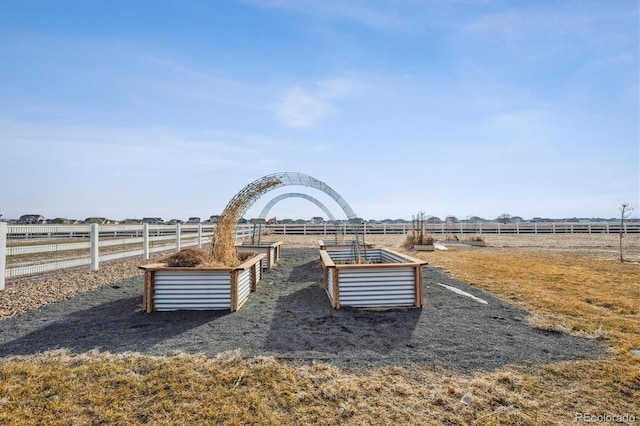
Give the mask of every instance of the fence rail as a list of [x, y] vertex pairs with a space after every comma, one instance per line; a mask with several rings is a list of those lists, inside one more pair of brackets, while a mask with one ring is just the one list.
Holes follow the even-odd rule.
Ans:
[[[89, 265], [91, 270], [98, 270], [101, 262], [140, 256], [143, 261], [149, 259], [150, 254], [193, 246], [200, 247], [210, 242], [216, 225], [66, 225], [62, 226], [40, 225], [9, 225], [0, 222], [0, 290], [4, 289], [6, 278], [51, 271], [61, 269]], [[254, 234], [254, 225], [239, 225], [236, 229], [236, 241], [244, 240]]]
[[[426, 232], [434, 234], [542, 234], [611, 233], [616, 234], [621, 232], [620, 222], [522, 222], [512, 224], [490, 223], [457, 223], [425, 224]], [[328, 224], [288, 224], [266, 225], [266, 229], [272, 233], [283, 235], [329, 235], [337, 233], [351, 234], [355, 233], [366, 234], [407, 234], [411, 229], [411, 223], [391, 224], [383, 224], [339, 225], [326, 223]], [[622, 228], [623, 233], [640, 233], [640, 222], [625, 222]]]

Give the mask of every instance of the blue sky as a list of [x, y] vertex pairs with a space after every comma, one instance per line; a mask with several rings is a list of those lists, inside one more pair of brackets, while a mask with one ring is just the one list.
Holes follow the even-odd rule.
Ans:
[[[247, 184], [267, 174], [285, 171], [306, 173], [332, 186], [363, 219], [408, 218], [422, 210], [428, 215], [494, 218], [503, 213], [525, 217], [615, 217], [622, 201], [640, 207], [639, 9], [637, 0], [597, 1], [430, 1], [426, 0], [362, 1], [251, 0], [243, 1], [107, 0], [0, 0], [0, 212], [5, 219], [36, 212], [49, 218], [102, 216], [117, 219], [157, 216], [167, 219], [219, 214], [230, 199]], [[270, 212], [280, 218], [306, 218], [324, 214], [313, 202], [291, 197], [275, 205]], [[302, 192], [317, 198], [339, 218], [345, 216], [331, 198], [312, 188], [289, 186], [265, 194], [246, 214], [254, 218], [269, 200], [282, 193]]]

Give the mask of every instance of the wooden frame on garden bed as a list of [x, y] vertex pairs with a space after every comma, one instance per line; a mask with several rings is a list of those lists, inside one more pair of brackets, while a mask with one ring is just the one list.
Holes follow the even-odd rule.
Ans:
[[385, 308], [410, 307], [421, 308], [423, 295], [422, 286], [423, 277], [422, 268], [427, 262], [387, 249], [367, 249], [366, 256], [361, 258], [365, 263], [348, 263], [354, 260], [348, 258], [347, 254], [343, 252], [320, 250], [320, 257], [324, 268], [323, 285], [332, 305], [336, 310], [342, 307], [375, 308]]
[[144, 272], [143, 311], [149, 313], [155, 311], [194, 310], [229, 310], [233, 312], [241, 308], [251, 292], [256, 290], [258, 281], [262, 278], [262, 270], [260, 266], [265, 254], [261, 253], [253, 256], [236, 267], [169, 267], [164, 264], [151, 264], [139, 266]]
[[336, 242], [331, 240], [319, 240], [318, 242], [321, 250], [332, 251], [342, 251], [346, 249], [350, 249], [357, 244], [360, 248], [364, 248], [369, 249], [374, 247], [374, 244], [365, 242], [359, 242], [355, 240], [348, 240], [340, 241]]

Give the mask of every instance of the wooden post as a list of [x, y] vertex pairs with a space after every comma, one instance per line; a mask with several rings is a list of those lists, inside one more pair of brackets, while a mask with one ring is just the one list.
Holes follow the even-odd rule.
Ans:
[[4, 222], [0, 222], [0, 290], [4, 290], [5, 288], [6, 261], [7, 245], [7, 241], [8, 225]]
[[333, 278], [333, 307], [336, 309], [340, 309], [339, 285], [339, 272], [336, 266], [332, 268]]
[[198, 235], [197, 239], [198, 243], [198, 248], [202, 248], [202, 225], [200, 222], [198, 225]]
[[149, 302], [150, 310], [152, 311], [156, 311], [155, 299], [155, 279], [156, 271], [152, 271], [151, 274], [150, 279], [149, 298]]
[[91, 224], [90, 243], [90, 256], [91, 260], [90, 267], [91, 271], [97, 271], [99, 268], [99, 228], [98, 224], [93, 223], [95, 224]]
[[255, 292], [257, 290], [258, 274], [260, 273], [261, 267], [261, 260], [260, 262], [256, 263], [252, 266], [251, 267], [251, 292]]
[[415, 288], [415, 307], [419, 308], [422, 307], [422, 297], [423, 299], [422, 290], [423, 281], [422, 274], [422, 265], [417, 265], [414, 270]]
[[233, 313], [238, 310], [238, 273], [237, 269], [230, 272], [230, 309]]

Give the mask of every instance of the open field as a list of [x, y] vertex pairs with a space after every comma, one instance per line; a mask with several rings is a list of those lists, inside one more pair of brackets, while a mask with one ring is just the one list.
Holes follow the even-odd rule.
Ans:
[[[430, 261], [430, 277], [445, 280], [444, 270], [450, 277], [473, 285], [464, 288], [475, 294], [485, 294], [505, 309], [527, 309], [527, 324], [511, 321], [504, 334], [524, 325], [543, 340], [580, 341], [602, 348], [604, 356], [566, 361], [543, 362], [525, 359], [487, 368], [470, 368], [452, 363], [376, 363], [371, 367], [357, 365], [356, 369], [331, 360], [343, 338], [328, 347], [322, 361], [287, 360], [277, 356], [252, 355], [232, 350], [209, 356], [180, 354], [160, 357], [127, 352], [114, 344], [113, 354], [91, 351], [91, 345], [77, 346], [59, 330], [60, 351], [38, 353], [56, 342], [45, 342], [48, 331], [57, 330], [54, 320], [42, 324], [43, 332], [36, 327], [36, 339], [12, 348], [26, 356], [4, 358], [0, 364], [0, 424], [142, 424], [306, 424], [571, 424], [590, 416], [608, 416], [612, 419], [640, 421], [640, 357], [631, 351], [640, 348], [640, 236], [626, 236], [625, 255], [631, 262], [617, 262], [617, 235], [486, 236], [487, 248], [459, 248], [416, 255]], [[134, 266], [116, 273], [117, 265], [107, 265], [113, 272], [102, 272], [112, 280], [94, 279], [91, 289], [106, 285], [122, 286], [140, 279]], [[9, 297], [0, 292], [0, 309], [10, 310], [11, 304], [20, 298], [20, 286], [38, 286], [36, 281], [8, 285]], [[315, 269], [313, 263], [295, 273], [305, 296], [312, 294]], [[283, 237], [284, 247], [316, 247], [318, 237]], [[369, 236], [366, 241], [393, 247], [400, 246], [404, 236]], [[441, 300], [433, 288], [427, 288], [424, 315], [437, 311], [433, 303]], [[499, 330], [492, 338], [486, 331], [466, 340], [488, 342], [501, 336]], [[88, 289], [79, 284], [67, 297], [79, 298]], [[87, 271], [77, 271], [72, 280], [81, 282], [92, 276]], [[452, 353], [452, 358], [481, 358], [482, 354]], [[10, 311], [0, 325], [23, 318]], [[73, 327], [74, 316], [66, 316], [66, 328]], [[55, 288], [56, 278], [50, 277], [49, 288]], [[36, 319], [40, 309], [24, 319]], [[97, 328], [85, 330], [89, 334], [101, 331]], [[144, 329], [139, 329], [138, 338], [144, 338]], [[425, 351], [434, 342], [424, 341]], [[27, 313], [37, 306], [20, 310]], [[294, 349], [302, 343], [291, 342]], [[420, 321], [412, 334], [420, 330]], [[297, 333], [298, 342], [305, 336]], [[205, 341], [206, 333], [197, 337]]]

